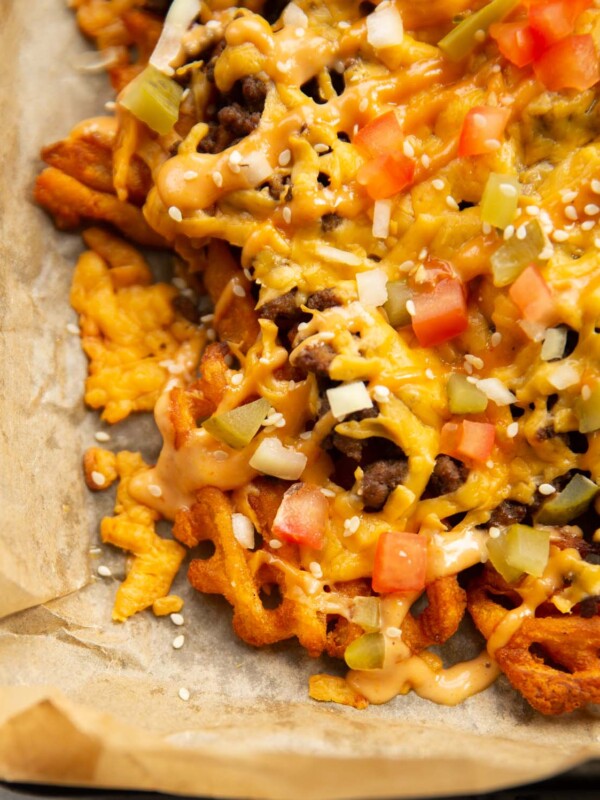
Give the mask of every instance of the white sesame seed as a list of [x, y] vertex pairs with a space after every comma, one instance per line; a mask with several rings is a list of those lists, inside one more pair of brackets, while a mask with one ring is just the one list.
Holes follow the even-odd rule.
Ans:
[[516, 230], [515, 234], [517, 239], [522, 241], [526, 238], [527, 232], [526, 225], [522, 223]]
[[429, 155], [425, 153], [421, 155], [421, 162], [424, 168], [428, 169], [431, 164], [431, 159]]
[[183, 218], [182, 212], [179, 208], [175, 206], [171, 206], [168, 210], [168, 214], [170, 218], [177, 222], [181, 222]]
[[369, 105], [369, 101], [367, 97], [363, 97], [360, 101], [359, 106], [358, 105], [359, 112], [363, 113], [367, 110]]
[[290, 207], [289, 206], [285, 206], [282, 211], [282, 216], [286, 224], [290, 224], [291, 222], [292, 216], [292, 212]]
[[486, 461], [486, 466], [489, 470], [490, 469], [494, 468], [494, 461], [491, 459], [490, 459]]
[[295, 36], [299, 38], [300, 38], [304, 37], [306, 33], [305, 29], [301, 27], [297, 27], [296, 29], [295, 27]]
[[344, 527], [353, 534], [357, 531], [360, 525], [360, 518], [356, 515], [344, 521]]
[[590, 185], [592, 192], [596, 194], [600, 194], [600, 180], [596, 179], [592, 179]]
[[442, 179], [438, 178], [437, 178], [433, 180], [432, 179], [432, 184], [433, 188], [439, 191], [440, 191], [444, 188], [445, 184], [445, 183]]
[[80, 330], [79, 326], [73, 323], [67, 323], [66, 328], [67, 332], [75, 336], [79, 336], [80, 334]]
[[414, 316], [416, 313], [416, 309], [414, 301], [412, 299], [408, 299], [410, 300], [407, 300], [405, 306], [407, 311], [410, 316]]
[[259, 363], [264, 364], [268, 364], [270, 363], [270, 359], [266, 356], [261, 356], [259, 359]]
[[227, 452], [223, 450], [217, 449], [212, 452], [212, 455], [215, 460], [221, 462], [228, 460], [229, 456]]
[[578, 191], [572, 190], [563, 190], [560, 192], [561, 200], [565, 205], [571, 202], [576, 199], [578, 195]]
[[320, 490], [323, 495], [330, 498], [336, 496], [335, 492], [329, 489], [325, 488], [321, 488]]
[[587, 220], [581, 223], [581, 229], [584, 231], [589, 231], [593, 229], [596, 224], [596, 220]]
[[319, 579], [323, 577], [323, 572], [321, 566], [318, 562], [314, 561], [309, 563], [309, 569], [314, 578]]
[[106, 477], [101, 472], [97, 471], [91, 471], [91, 478], [94, 484], [98, 486], [103, 486], [106, 482]]
[[189, 181], [195, 180], [198, 176], [198, 173], [194, 170], [188, 170], [183, 173], [184, 180]]
[[242, 383], [244, 378], [242, 373], [237, 373], [231, 377], [231, 381], [232, 385], [237, 386], [238, 386]]
[[567, 205], [564, 210], [565, 216], [572, 221], [576, 221], [578, 218], [578, 213], [576, 208], [572, 205]]
[[600, 207], [596, 204], [591, 203], [585, 205], [584, 209], [584, 213], [589, 216], [597, 216], [600, 212]]
[[208, 341], [214, 341], [216, 338], [216, 331], [212, 328], [207, 328], [206, 331], [206, 337]]
[[488, 531], [490, 538], [494, 539], [499, 537], [501, 532], [499, 528], [495, 526], [491, 526]]
[[581, 396], [584, 401], [585, 401], [589, 400], [592, 394], [592, 392], [590, 386], [586, 384], [582, 386], [581, 391]]
[[278, 161], [279, 165], [283, 167], [287, 166], [290, 163], [292, 155], [290, 149], [285, 149], [279, 154]]
[[115, 101], [106, 101], [104, 105], [105, 110], [109, 111], [113, 111], [116, 109], [117, 105]]
[[543, 261], [547, 261], [553, 256], [554, 250], [553, 246], [550, 244], [546, 245], [539, 254], [539, 259]]
[[173, 624], [177, 626], [182, 626], [184, 623], [184, 617], [179, 613], [172, 613], [171, 615], [170, 613], [170, 618]]
[[407, 140], [406, 139], [403, 143], [403, 154], [409, 158], [413, 158], [415, 154], [414, 148], [411, 143]]
[[377, 385], [373, 387], [373, 393], [374, 399], [378, 402], [385, 402], [389, 400], [390, 394], [389, 388], [383, 385]]
[[112, 573], [108, 566], [103, 565], [99, 565], [101, 566], [98, 566], [97, 571], [98, 575], [102, 577], [112, 577]]
[[536, 205], [530, 205], [525, 208], [527, 214], [531, 216], [538, 216], [540, 213], [540, 208]]
[[110, 441], [111, 437], [107, 432], [101, 431], [97, 431], [94, 435], [95, 439], [99, 442], [106, 442]]
[[185, 637], [182, 633], [173, 639], [172, 644], [173, 649], [181, 649], [183, 646], [185, 642]]
[[178, 691], [178, 695], [181, 700], [187, 702], [190, 698], [190, 693], [188, 689], [184, 687], [181, 687]]
[[277, 539], [271, 539], [269, 543], [269, 546], [273, 549], [278, 549], [282, 547], [282, 542]]
[[482, 231], [484, 235], [488, 235], [491, 233], [492, 229], [492, 225], [486, 222], [482, 222]]
[[468, 361], [464, 361], [463, 366], [467, 374], [471, 375], [473, 372], [473, 367]]
[[401, 630], [397, 627], [393, 626], [388, 626], [385, 631], [386, 638], [401, 638], [402, 634]]
[[557, 229], [552, 232], [551, 237], [555, 242], [559, 243], [567, 241], [569, 237], [569, 234], [566, 230]]
[[158, 497], [157, 498], [162, 496], [162, 490], [160, 486], [155, 484], [149, 484], [147, 488], [148, 488], [148, 492], [154, 497]]
[[454, 197], [450, 196], [449, 194], [446, 198], [446, 204], [450, 209], [454, 210], [458, 210], [459, 208], [458, 204]]
[[519, 425], [516, 421], [509, 424], [506, 429], [506, 433], [509, 438], [514, 438], [517, 436], [519, 429]]
[[476, 41], [481, 43], [481, 42], [485, 41], [486, 37], [486, 32], [482, 29], [477, 29], [473, 35], [473, 37]]
[[499, 73], [501, 70], [501, 68], [499, 64], [496, 64], [492, 66], [491, 71], [494, 73]]
[[507, 241], [511, 239], [515, 232], [515, 227], [512, 225], [508, 225], [505, 229], [503, 234], [503, 238], [506, 242]]
[[220, 189], [223, 185], [223, 177], [222, 173], [218, 171], [214, 171], [211, 176], [215, 185]]
[[555, 487], [551, 484], [547, 483], [542, 483], [538, 488], [539, 493], [546, 496], [550, 495], [555, 493], [556, 491]]
[[341, 21], [337, 23], [338, 28], [342, 29], [346, 29], [350, 27], [351, 23], [345, 20]]
[[329, 149], [330, 149], [328, 145], [324, 143], [316, 143], [314, 146], [314, 150], [319, 154], [323, 154], [329, 151]]
[[484, 141], [484, 145], [487, 150], [494, 151], [500, 149], [502, 143], [497, 139], [491, 138]]
[[312, 431], [305, 431], [299, 434], [299, 438], [303, 440], [309, 440], [312, 436]]
[[429, 380], [433, 380], [435, 378], [435, 374], [431, 368], [427, 368], [425, 371], [425, 375]]
[[463, 359], [477, 369], [482, 369], [484, 365], [484, 361], [479, 357], [472, 354], [466, 354]]
[[246, 296], [246, 292], [245, 290], [239, 283], [235, 282], [233, 285], [232, 290], [233, 294], [239, 297], [244, 297]]

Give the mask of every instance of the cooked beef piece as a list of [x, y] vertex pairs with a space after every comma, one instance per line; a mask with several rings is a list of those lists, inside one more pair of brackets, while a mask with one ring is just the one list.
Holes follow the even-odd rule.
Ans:
[[535, 436], [538, 441], [544, 441], [555, 437], [556, 433], [553, 423], [550, 423], [537, 430]]
[[362, 487], [363, 491], [362, 496], [365, 508], [369, 510], [378, 510], [382, 508], [392, 490], [402, 483], [408, 471], [408, 462], [406, 458], [399, 460], [382, 460], [373, 462], [364, 469], [363, 483]]
[[335, 229], [341, 225], [343, 221], [342, 217], [335, 213], [327, 213], [321, 217], [321, 227], [324, 233], [330, 232]]
[[[209, 120], [209, 132], [199, 144], [199, 151], [207, 153], [218, 153], [253, 131], [259, 124], [267, 92], [267, 83], [251, 75], [245, 77], [236, 83], [230, 93], [218, 97], [216, 104], [217, 108], [216, 120]], [[217, 57], [223, 49], [219, 43], [213, 51], [213, 56], [206, 66], [206, 72], [209, 80], [214, 80], [214, 65]]]
[[324, 376], [328, 375], [328, 369], [330, 364], [337, 354], [333, 347], [328, 342], [318, 342], [311, 346], [303, 348], [298, 354], [294, 362], [295, 366], [309, 372]]
[[177, 295], [173, 301], [173, 306], [177, 312], [189, 321], [195, 324], [199, 324], [199, 311], [197, 306], [189, 298], [182, 295]]
[[296, 291], [295, 289], [264, 304], [257, 309], [258, 317], [265, 318], [277, 322], [278, 319], [283, 318], [291, 320], [296, 318], [300, 312], [296, 302]]
[[599, 614], [599, 605], [600, 597], [593, 596], [585, 598], [579, 605], [579, 615], [584, 618], [591, 618]]
[[489, 521], [486, 525], [491, 526], [503, 526], [522, 522], [527, 515], [529, 509], [526, 505], [516, 501], [509, 500], [505, 500], [493, 510]]
[[314, 310], [321, 311], [342, 304], [334, 289], [329, 288], [315, 292], [309, 296], [306, 303], [307, 307]]
[[264, 107], [267, 94], [267, 84], [262, 80], [253, 75], [248, 75], [241, 80], [241, 89], [245, 107], [250, 111], [262, 113]]
[[347, 457], [358, 463], [362, 458], [365, 440], [357, 439], [333, 432], [331, 439], [331, 443], [334, 448]]
[[288, 174], [275, 173], [269, 180], [267, 184], [269, 193], [272, 198], [277, 201], [281, 200], [283, 195], [285, 200], [288, 201], [292, 200], [291, 176]]
[[461, 462], [446, 455], [439, 455], [436, 459], [435, 465], [426, 488], [426, 495], [430, 497], [435, 497], [456, 491], [466, 480], [468, 476], [468, 468]]
[[226, 44], [225, 38], [215, 44], [210, 57], [205, 66], [205, 71], [207, 79], [212, 83], [214, 83], [214, 72], [216, 61], [225, 48]]

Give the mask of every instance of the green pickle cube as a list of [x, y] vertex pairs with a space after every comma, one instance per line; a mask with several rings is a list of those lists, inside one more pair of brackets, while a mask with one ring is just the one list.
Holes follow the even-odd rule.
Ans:
[[450, 377], [447, 384], [447, 392], [450, 412], [453, 414], [470, 414], [481, 413], [486, 409], [488, 402], [487, 396], [475, 385], [467, 380], [465, 375], [457, 373], [453, 373]]
[[495, 539], [488, 539], [487, 548], [491, 563], [504, 579], [510, 583], [515, 583], [523, 573], [536, 577], [541, 577], [548, 562], [549, 552], [550, 532], [519, 524], [513, 524], [505, 532]]
[[597, 484], [580, 474], [575, 474], [566, 486], [559, 494], [555, 495], [545, 502], [536, 516], [536, 522], [541, 524], [562, 525], [570, 522], [585, 512], [600, 489]]
[[576, 410], [579, 421], [579, 431], [582, 433], [589, 433], [600, 429], [600, 384], [598, 384], [591, 389], [591, 395], [585, 400], [580, 397], [576, 404]]
[[378, 631], [380, 627], [380, 600], [376, 597], [369, 596], [367, 597], [357, 597], [353, 600], [351, 616], [351, 621], [369, 632]]
[[482, 221], [500, 229], [504, 229], [513, 222], [517, 209], [519, 196], [521, 187], [518, 178], [514, 176], [496, 173], [490, 173], [483, 194], [480, 207], [480, 212]]
[[344, 656], [346, 663], [351, 669], [360, 670], [368, 670], [381, 668], [384, 662], [385, 648], [384, 636], [380, 633], [366, 633], [356, 639], [346, 648]]
[[128, 110], [137, 118], [157, 133], [163, 135], [171, 131], [179, 116], [179, 108], [183, 91], [179, 84], [162, 73], [152, 65], [148, 65], [144, 70], [125, 87], [119, 99], [119, 103]]
[[234, 448], [240, 449], [248, 445], [258, 431], [270, 408], [270, 402], [264, 398], [254, 401], [218, 415], [214, 415], [203, 422], [204, 429], [217, 439]]
[[412, 298], [412, 292], [405, 281], [389, 281], [386, 286], [388, 295], [388, 299], [383, 307], [387, 314], [390, 325], [395, 328], [404, 327], [411, 324], [411, 317], [406, 307], [406, 302]]

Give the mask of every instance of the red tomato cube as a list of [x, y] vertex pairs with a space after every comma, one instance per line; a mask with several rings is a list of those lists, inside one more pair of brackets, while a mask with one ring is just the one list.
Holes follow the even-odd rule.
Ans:
[[376, 547], [372, 580], [373, 590], [380, 594], [418, 592], [424, 590], [427, 564], [427, 542], [425, 538], [413, 533], [401, 532], [385, 532], [380, 535]]
[[421, 346], [427, 347], [437, 345], [462, 333], [468, 326], [468, 315], [463, 286], [459, 279], [446, 279], [441, 281], [430, 291], [424, 291], [414, 296], [415, 313], [412, 319], [413, 330]]
[[315, 549], [323, 549], [326, 523], [328, 519], [329, 505], [327, 500], [318, 487], [303, 483], [296, 483], [287, 490], [277, 511], [272, 527], [273, 536], [288, 542], [294, 542]]
[[415, 164], [413, 160], [407, 157], [402, 153], [392, 153], [387, 155], [382, 155], [364, 164], [359, 170], [357, 176], [358, 183], [365, 187], [369, 195], [373, 200], [386, 199], [396, 194], [414, 182]]
[[501, 107], [480, 106], [470, 109], [465, 118], [461, 131], [458, 150], [458, 155], [461, 157], [484, 154], [493, 152], [499, 148], [504, 131], [511, 114], [509, 109]]
[[353, 142], [366, 156], [373, 158], [391, 153], [401, 148], [403, 140], [403, 131], [395, 111], [392, 110], [376, 118], [360, 129], [354, 137]]
[[534, 62], [534, 72], [539, 81], [548, 89], [552, 91], [557, 91], [568, 88], [583, 91], [592, 87], [600, 80], [600, 69], [594, 41], [591, 35], [570, 36], [549, 47], [540, 58]]

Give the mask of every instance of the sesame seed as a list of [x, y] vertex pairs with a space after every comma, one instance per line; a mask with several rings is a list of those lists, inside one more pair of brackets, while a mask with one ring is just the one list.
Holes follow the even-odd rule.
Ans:
[[564, 210], [565, 216], [569, 219], [573, 221], [578, 220], [578, 213], [576, 208], [572, 205], [567, 205]]
[[414, 301], [412, 299], [408, 299], [410, 300], [407, 300], [405, 306], [407, 311], [410, 316], [415, 316], [416, 313], [416, 309]]
[[427, 169], [431, 164], [431, 159], [429, 155], [427, 154], [422, 154], [421, 158], [421, 162], [424, 168]]
[[292, 214], [291, 210], [289, 206], [285, 206], [282, 211], [282, 216], [286, 224], [291, 224]]
[[492, 226], [488, 223], [483, 221], [482, 226], [482, 231], [484, 235], [488, 235], [490, 234], [492, 230]]
[[99, 431], [94, 434], [95, 439], [99, 442], [106, 442], [110, 441], [111, 437], [107, 432], [101, 431]]
[[590, 399], [592, 392], [590, 386], [587, 385], [583, 385], [581, 391], [581, 396], [584, 401], [586, 401]]
[[269, 358], [265, 356], [263, 356], [259, 358], [259, 363], [264, 364], [269, 364], [270, 362]]
[[551, 237], [555, 242], [559, 243], [567, 241], [569, 237], [569, 233], [565, 230], [557, 229], [552, 232]]
[[358, 530], [360, 523], [360, 518], [356, 515], [344, 521], [344, 528], [352, 534]]
[[499, 528], [495, 526], [491, 526], [488, 531], [490, 538], [494, 539], [499, 537], [501, 532]]
[[295, 27], [295, 33], [296, 37], [300, 38], [304, 37], [306, 33], [305, 29], [301, 27], [297, 27], [296, 29]]
[[330, 498], [336, 496], [335, 492], [329, 489], [325, 488], [321, 488], [320, 490], [323, 495]]
[[403, 142], [403, 154], [409, 158], [413, 158], [415, 154], [414, 148], [411, 143], [407, 140]]
[[596, 179], [592, 179], [590, 185], [592, 192], [596, 194], [600, 194], [600, 180]]
[[105, 110], [109, 111], [113, 111], [115, 110], [117, 106], [116, 102], [112, 101], [106, 101], [104, 105]]
[[221, 462], [226, 460], [229, 458], [229, 454], [226, 451], [218, 449], [214, 450], [212, 454], [214, 459]]
[[91, 471], [91, 478], [94, 484], [101, 486], [105, 485], [106, 481], [106, 477], [101, 472], [97, 471]]
[[246, 296], [246, 292], [244, 288], [238, 283], [237, 282], [233, 284], [232, 290], [233, 294], [239, 297], [244, 297]]
[[600, 207], [596, 204], [591, 203], [585, 205], [584, 210], [584, 214], [591, 216], [597, 216], [600, 212]]
[[179, 613], [172, 613], [171, 615], [170, 613], [170, 618], [173, 624], [177, 626], [182, 626], [184, 623], [184, 617]]
[[279, 154], [278, 161], [279, 165], [283, 167], [287, 166], [290, 163], [292, 155], [290, 149], [285, 149]]
[[435, 374], [431, 368], [427, 368], [425, 371], [425, 375], [429, 380], [433, 380], [435, 378]]
[[445, 185], [445, 183], [442, 179], [438, 178], [437, 178], [432, 181], [432, 184], [433, 188], [439, 191], [443, 189]]
[[329, 149], [330, 149], [328, 145], [324, 143], [316, 143], [314, 146], [314, 150], [319, 154], [323, 154], [329, 151]]
[[506, 429], [506, 433], [509, 438], [515, 438], [517, 435], [519, 430], [519, 426], [518, 422], [513, 422], [508, 425]]
[[455, 210], [459, 210], [459, 207], [457, 202], [453, 196], [449, 195], [446, 198], [446, 204], [450, 209]]
[[239, 172], [239, 168], [242, 162], [243, 158], [241, 153], [237, 150], [233, 150], [230, 154], [228, 160], [229, 167], [235, 172]]
[[216, 332], [213, 328], [210, 328], [206, 329], [206, 334], [207, 340], [212, 341], [216, 340]]
[[376, 385], [373, 389], [373, 393], [374, 399], [378, 402], [385, 402], [389, 400], [390, 394], [389, 388], [383, 385]]
[[238, 386], [242, 383], [244, 378], [243, 377], [242, 373], [237, 373], [231, 377], [231, 381], [232, 385], [237, 386]]
[[270, 547], [273, 549], [278, 549], [282, 547], [282, 542], [277, 539], [271, 539], [269, 543]]
[[536, 205], [531, 205], [526, 207], [526, 213], [531, 216], [536, 216], [540, 214], [540, 208]]
[[476, 41], [481, 43], [481, 42], [485, 41], [486, 37], [486, 32], [482, 29], [477, 29], [473, 35], [473, 37]]
[[408, 260], [401, 263], [398, 268], [401, 272], [409, 272], [413, 269], [415, 265], [414, 261], [410, 260]]
[[223, 185], [223, 175], [218, 171], [214, 171], [211, 176], [215, 185], [220, 189]]
[[578, 191], [572, 190], [562, 190], [560, 193], [561, 201], [566, 204], [571, 202], [576, 199], [578, 195]]
[[511, 239], [515, 232], [515, 227], [512, 225], [508, 225], [505, 229], [503, 234], [503, 238], [506, 242], [507, 241]]
[[502, 143], [497, 139], [491, 138], [484, 141], [484, 145], [487, 150], [494, 151], [500, 149]]
[[360, 101], [359, 106], [358, 105], [359, 112], [363, 113], [367, 110], [369, 103], [369, 101], [367, 97], [363, 97]]
[[527, 232], [526, 225], [522, 223], [516, 230], [515, 234], [517, 239], [522, 241], [526, 238]]
[[538, 490], [540, 494], [547, 496], [555, 493], [556, 491], [555, 487], [551, 484], [547, 483], [543, 483], [539, 486]]
[[67, 332], [73, 335], [78, 336], [80, 335], [80, 330], [79, 326], [73, 323], [67, 323], [66, 328]]
[[473, 373], [473, 367], [468, 361], [464, 361], [463, 366], [466, 372], [470, 375]]
[[472, 354], [466, 354], [463, 359], [477, 369], [482, 369], [484, 365], [484, 361], [479, 357]]
[[175, 206], [171, 206], [168, 210], [168, 214], [170, 218], [177, 222], [181, 222], [183, 218], [181, 210]]
[[401, 638], [402, 634], [401, 630], [397, 627], [393, 626], [388, 626], [385, 631], [385, 635], [389, 638]]
[[323, 577], [323, 572], [321, 566], [318, 562], [314, 561], [309, 563], [309, 569], [314, 578], [319, 579]]
[[184, 701], [188, 701], [190, 698], [190, 693], [188, 689], [184, 687], [181, 687], [178, 691], [178, 695], [180, 699]]
[[587, 220], [583, 222], [582, 221], [581, 228], [583, 231], [589, 231], [593, 229], [596, 224], [596, 220]]
[[312, 436], [312, 431], [305, 431], [299, 434], [299, 438], [303, 440], [309, 440]]
[[344, 20], [337, 23], [338, 28], [342, 29], [346, 29], [350, 27], [351, 23], [345, 20]]
[[110, 568], [104, 565], [100, 565], [97, 569], [98, 575], [102, 577], [111, 577], [112, 575]]
[[183, 646], [185, 641], [185, 637], [182, 633], [173, 639], [172, 644], [173, 649], [181, 649]]
[[486, 461], [486, 466], [489, 470], [490, 469], [494, 468], [494, 461], [491, 459], [490, 459]]
[[198, 177], [198, 173], [194, 170], [188, 170], [183, 173], [184, 180], [189, 181], [196, 179]]

